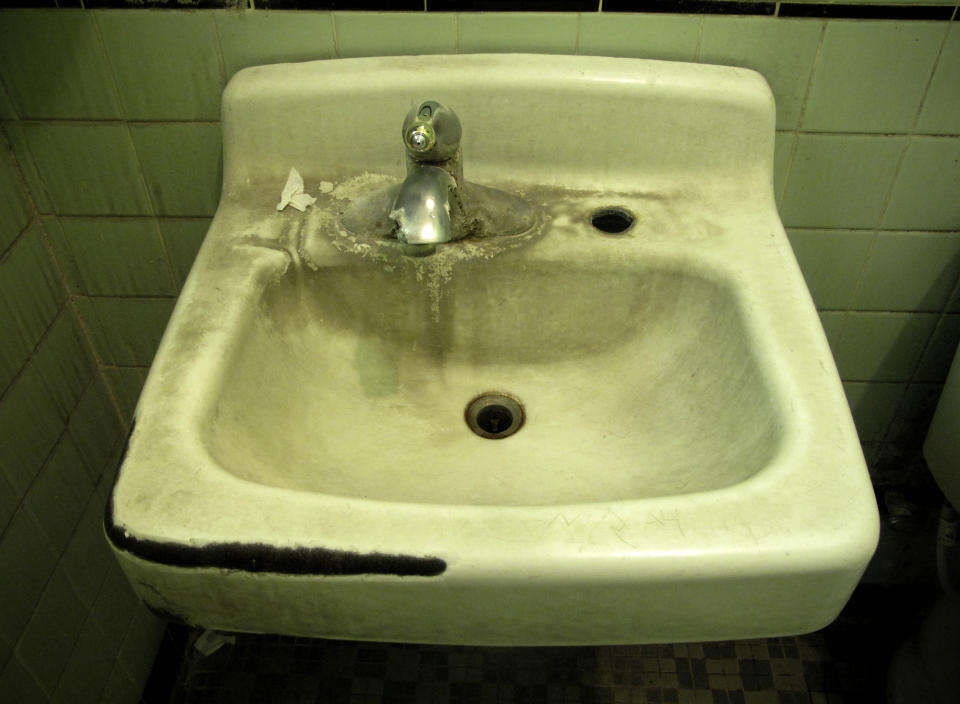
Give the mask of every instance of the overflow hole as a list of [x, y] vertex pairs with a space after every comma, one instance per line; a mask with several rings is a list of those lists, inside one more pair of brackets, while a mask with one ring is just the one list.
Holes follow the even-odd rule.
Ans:
[[597, 229], [607, 234], [621, 234], [629, 230], [635, 220], [633, 214], [626, 210], [621, 208], [604, 208], [593, 212], [590, 218], [591, 224]]

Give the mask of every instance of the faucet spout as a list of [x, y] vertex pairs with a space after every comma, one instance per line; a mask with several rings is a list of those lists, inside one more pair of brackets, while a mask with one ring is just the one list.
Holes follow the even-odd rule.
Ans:
[[403, 182], [354, 199], [342, 215], [342, 223], [347, 230], [358, 235], [392, 238], [401, 242], [403, 253], [410, 256], [425, 256], [436, 252], [437, 245], [471, 237], [511, 236], [530, 231], [538, 221], [534, 209], [520, 196], [469, 182], [464, 178], [461, 147], [462, 127], [455, 111], [432, 99], [420, 103], [408, 112], [401, 129], [405, 152], [406, 175]]
[[395, 237], [417, 250], [423, 245], [434, 245], [459, 239], [467, 234], [462, 231], [463, 213], [461, 186], [463, 181], [460, 160], [461, 126], [455, 112], [435, 101], [424, 101], [408, 113], [402, 128], [402, 134], [406, 151], [406, 177], [392, 206], [388, 217], [396, 223]]
[[453, 224], [460, 208], [455, 191], [457, 185], [453, 177], [443, 168], [418, 163], [410, 172], [401, 186], [389, 216], [397, 225], [396, 237], [404, 242], [413, 245], [432, 245], [448, 242], [455, 239]]

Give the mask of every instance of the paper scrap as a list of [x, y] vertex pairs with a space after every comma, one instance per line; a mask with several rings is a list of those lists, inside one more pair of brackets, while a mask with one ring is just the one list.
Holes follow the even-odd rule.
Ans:
[[290, 205], [302, 213], [307, 207], [316, 203], [316, 198], [304, 192], [304, 182], [300, 174], [295, 168], [291, 168], [286, 184], [283, 189], [279, 203], [276, 206], [276, 210], [281, 211], [288, 205]]
[[236, 639], [234, 635], [208, 630], [204, 630], [198, 637], [194, 643], [194, 648], [204, 656], [209, 656], [225, 645], [235, 645]]

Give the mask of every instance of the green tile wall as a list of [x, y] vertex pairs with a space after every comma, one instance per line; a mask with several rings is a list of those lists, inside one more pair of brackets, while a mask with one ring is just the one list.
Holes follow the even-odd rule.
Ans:
[[24, 136], [33, 161], [51, 199], [53, 211], [58, 214], [91, 215], [103, 214], [116, 215], [150, 214], [152, 210], [129, 128], [123, 123], [111, 122], [83, 123], [31, 122], [24, 125]]
[[[216, 13], [215, 18], [227, 78], [245, 67], [270, 63], [278, 63], [333, 58], [335, 52], [333, 33], [333, 17], [328, 13], [279, 12], [239, 12], [235, 13]], [[283, 42], [275, 41], [278, 36], [285, 37]]]
[[[221, 179], [220, 150], [221, 139], [218, 123], [184, 123], [166, 124], [149, 123], [134, 125], [130, 128], [156, 215], [179, 216], [208, 216], [214, 213], [219, 197]], [[190, 178], [184, 178], [186, 164], [191, 173]]]
[[[529, 51], [697, 61], [750, 67], [766, 76], [778, 104], [774, 191], [792, 244], [823, 321], [868, 458], [880, 468], [918, 445], [960, 335], [960, 22], [858, 21], [759, 17], [590, 13], [351, 13], [252, 11], [21, 11], [0, 13], [0, 213], [0, 424], [18, 429], [0, 451], [0, 567], [18, 562], [3, 583], [19, 589], [0, 609], [0, 689], [60, 701], [81, 701], [93, 689], [132, 701], [147, 668], [144, 644], [155, 625], [143, 611], [106, 613], [120, 582], [95, 526], [108, 475], [102, 463], [133, 412], [148, 366], [218, 201], [220, 180], [219, 99], [224, 84], [238, 69], [263, 63], [392, 54]], [[111, 670], [90, 655], [108, 644], [123, 651]], [[85, 615], [58, 620], [62, 603]], [[37, 659], [49, 637], [50, 662]], [[31, 551], [23, 547], [27, 536], [38, 536]]]
[[38, 119], [114, 119], [121, 117], [120, 103], [108, 63], [102, 51], [91, 51], [91, 47], [100, 47], [98, 28], [92, 15], [77, 13], [47, 13], [7, 13], [0, 24], [0, 65], [6, 90], [16, 106], [16, 112], [21, 118]]
[[18, 187], [18, 173], [12, 152], [4, 142], [3, 147], [0, 151], [0, 211], [5, 215], [0, 221], [0, 251], [5, 251], [29, 221], [30, 210], [26, 195], [22, 189]]
[[704, 17], [699, 42], [698, 62], [740, 66], [760, 71], [770, 84], [775, 96], [777, 108], [777, 129], [788, 130], [797, 128], [823, 32], [823, 23], [783, 18], [722, 16]]
[[924, 134], [957, 134], [960, 130], [960, 92], [956, 87], [960, 82], [960, 31], [954, 26], [949, 32], [925, 98], [916, 126], [917, 131]]
[[455, 53], [457, 49], [457, 16], [452, 14], [390, 13], [333, 13], [336, 53], [339, 58], [384, 55], [429, 54]]
[[461, 53], [520, 51], [540, 53], [573, 54], [576, 50], [578, 19], [577, 15], [567, 14], [512, 13], [508, 15], [493, 13], [468, 13], [460, 16], [458, 22], [458, 46]]
[[125, 118], [133, 120], [219, 120], [219, 95], [225, 83], [223, 64], [220, 54], [213, 17], [207, 13], [190, 13], [182, 16], [167, 13], [113, 12], [93, 12], [100, 30], [121, 99]]
[[62, 261], [69, 263], [68, 279], [74, 292], [90, 296], [127, 296], [150, 295], [160, 292], [166, 295], [176, 295], [178, 289], [166, 255], [157, 220], [150, 218], [62, 218], [51, 221], [48, 230]]
[[212, 218], [161, 218], [160, 223], [161, 231], [172, 269], [180, 286], [182, 286], [188, 274], [193, 261], [200, 247]]
[[[823, 132], [845, 132], [855, 125], [857, 132], [908, 133], [915, 122], [949, 25], [945, 22], [829, 22], [825, 29], [805, 111], [801, 123], [804, 129]], [[891, 101], [891, 91], [895, 91], [896, 99]]]
[[686, 61], [695, 61], [702, 21], [700, 17], [681, 15], [632, 15], [604, 13], [600, 14], [585, 14], [581, 16], [578, 44], [578, 52], [585, 55], [594, 55]]
[[902, 163], [882, 221], [884, 227], [890, 229], [911, 229], [915, 228], [947, 230], [955, 229], [960, 221], [960, 198], [956, 198], [960, 190], [960, 141], [955, 137], [918, 136], [911, 139]]
[[120, 366], [149, 366], [173, 308], [174, 299], [162, 297], [151, 298], [137, 297], [84, 297], [77, 300], [78, 310], [85, 322], [92, 341], [102, 361], [106, 364]]
[[[148, 219], [42, 217], [36, 211], [36, 201], [24, 182], [25, 171], [4, 137], [0, 134], [0, 700], [20, 703], [49, 702], [80, 704], [99, 702], [137, 702], [161, 634], [162, 623], [142, 607], [121, 575], [103, 538], [102, 519], [107, 492], [137, 387], [134, 380], [125, 380], [124, 395], [118, 398], [107, 382], [111, 377], [93, 353], [85, 325], [78, 315], [78, 293], [136, 292], [144, 280], [174, 295], [179, 286], [166, 260], [157, 221]], [[67, 91], [61, 100], [14, 91], [14, 102], [25, 104], [32, 114], [60, 115], [65, 106], [86, 112], [92, 104]], [[41, 28], [57, 41], [97, 36], [83, 17], [77, 27], [44, 15]], [[62, 127], [61, 123], [32, 122], [26, 131]], [[29, 70], [45, 70], [57, 57], [45, 57]], [[107, 275], [108, 258], [117, 271], [130, 271], [115, 278]], [[69, 271], [76, 271], [80, 288], [69, 284]], [[142, 262], [129, 270], [119, 262]], [[21, 17], [13, 26], [26, 29]]]
[[781, 206], [781, 214], [786, 227], [843, 228], [873, 229], [879, 225], [885, 203], [897, 174], [898, 167], [909, 142], [908, 137], [801, 133], [798, 137]]

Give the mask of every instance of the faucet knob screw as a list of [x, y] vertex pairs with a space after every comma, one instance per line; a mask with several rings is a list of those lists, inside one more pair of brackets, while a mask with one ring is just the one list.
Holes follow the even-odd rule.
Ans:
[[425, 152], [432, 148], [436, 142], [436, 136], [433, 130], [429, 125], [423, 124], [416, 124], [408, 131], [406, 140], [409, 147], [413, 150], [419, 152]]

